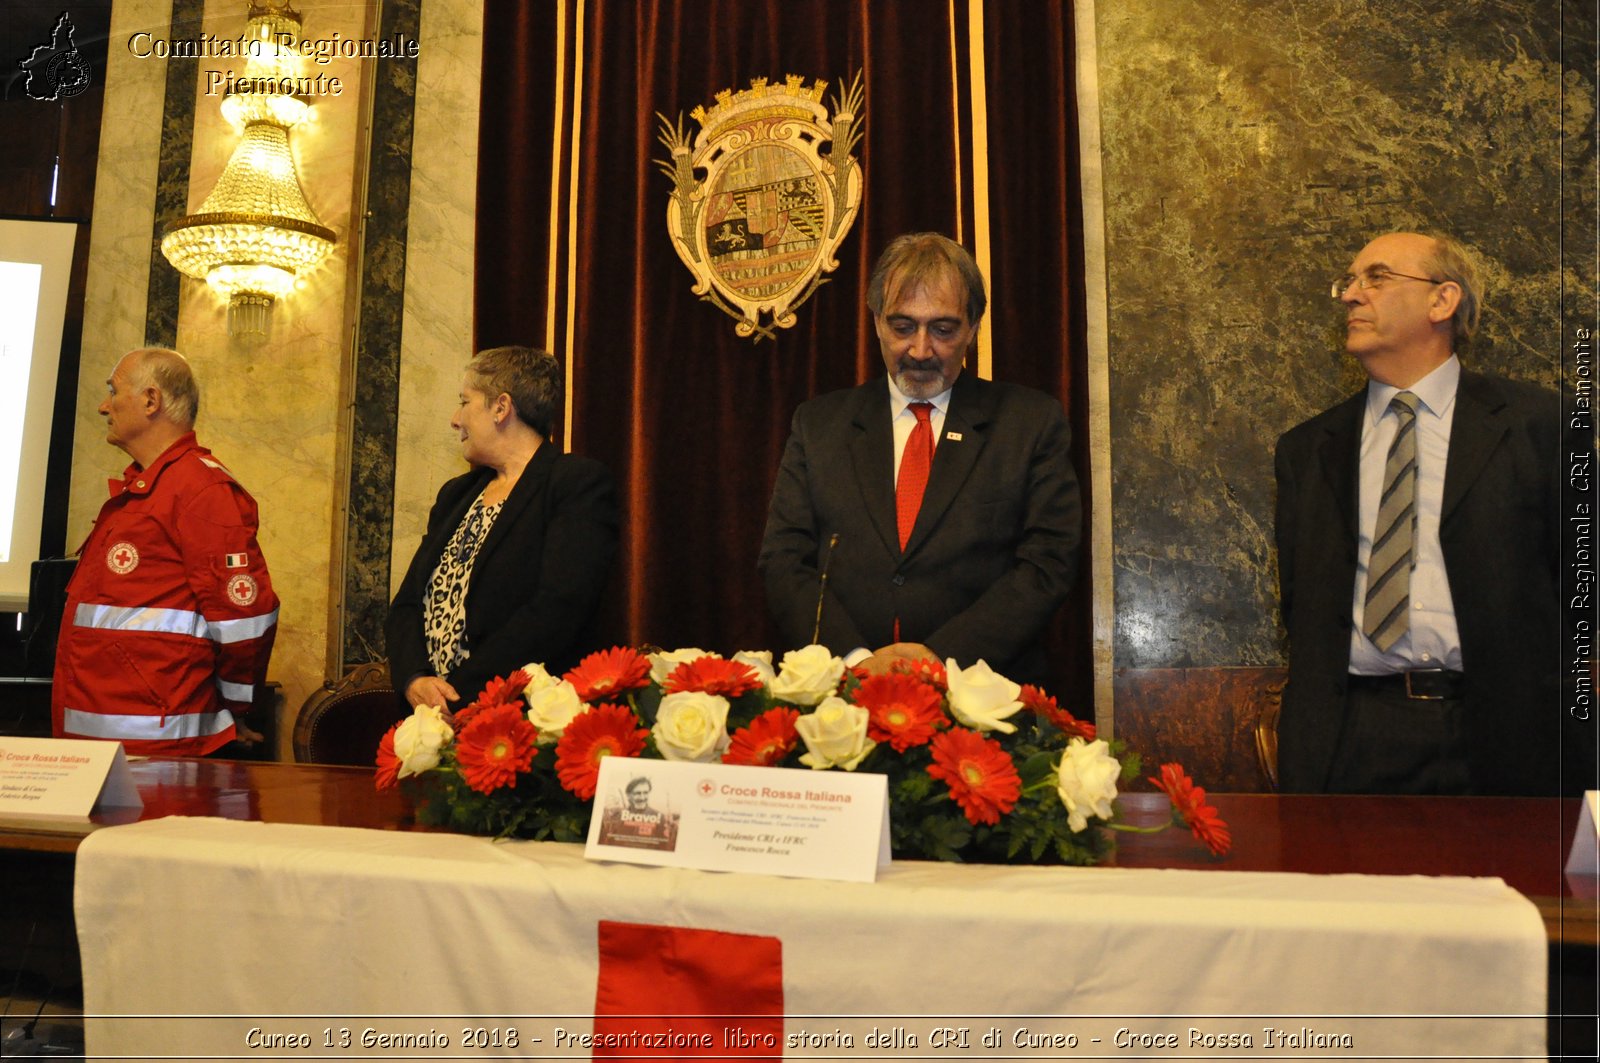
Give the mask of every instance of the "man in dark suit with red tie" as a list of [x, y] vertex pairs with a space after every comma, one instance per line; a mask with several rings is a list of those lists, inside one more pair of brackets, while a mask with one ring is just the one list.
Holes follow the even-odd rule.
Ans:
[[1289, 638], [1289, 673], [1280, 722], [1280, 778], [1286, 792], [1542, 794], [1556, 792], [1568, 757], [1568, 788], [1582, 789], [1583, 742], [1575, 735], [1560, 743], [1558, 574], [1559, 406], [1556, 395], [1530, 385], [1464, 370], [1457, 354], [1478, 324], [1477, 271], [1455, 240], [1392, 232], [1363, 247], [1333, 291], [1346, 314], [1346, 348], [1369, 375], [1368, 386], [1350, 399], [1287, 432], [1277, 444], [1277, 533], [1282, 611]]
[[770, 607], [790, 645], [817, 642], [876, 673], [905, 658], [953, 658], [964, 668], [981, 659], [1015, 681], [1039, 683], [1047, 677], [1043, 633], [1076, 578], [1081, 521], [1078, 486], [1069, 455], [1070, 429], [1060, 403], [1043, 393], [962, 373], [987, 304], [982, 276], [966, 249], [937, 233], [901, 235], [883, 252], [869, 283], [868, 298], [888, 375], [808, 401], [797, 410], [772, 499], [760, 557]]

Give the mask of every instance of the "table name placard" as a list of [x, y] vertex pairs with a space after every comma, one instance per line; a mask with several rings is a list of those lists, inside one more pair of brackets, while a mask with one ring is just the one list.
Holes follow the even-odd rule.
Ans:
[[1600, 873], [1600, 818], [1600, 791], [1587, 791], [1583, 798], [1581, 815], [1565, 867], [1567, 874], [1595, 877]]
[[590, 859], [852, 881], [874, 881], [878, 866], [889, 863], [887, 779], [882, 775], [607, 757], [602, 760], [585, 853]]
[[82, 740], [0, 737], [0, 815], [44, 819], [86, 819], [95, 808], [141, 808], [143, 803], [133, 784], [121, 743]]

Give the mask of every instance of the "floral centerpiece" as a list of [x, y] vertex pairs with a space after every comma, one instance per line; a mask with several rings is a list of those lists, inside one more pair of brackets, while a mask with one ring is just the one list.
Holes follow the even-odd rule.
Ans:
[[[624, 646], [593, 654], [560, 678], [534, 663], [489, 684], [478, 699], [450, 716], [440, 707], [419, 707], [384, 736], [377, 752], [377, 787], [404, 787], [417, 803], [420, 822], [472, 833], [572, 841], [586, 838], [600, 761], [608, 755], [887, 774], [893, 849], [898, 857], [997, 862], [1092, 864], [1112, 845], [1107, 827], [1129, 829], [1114, 822], [1118, 786], [1138, 776], [1140, 760], [1035, 687], [1015, 684], [980, 661], [964, 669], [955, 662], [907, 661], [888, 674], [866, 676], [819, 645], [786, 653], [775, 669], [769, 652], [741, 652], [729, 659], [694, 648], [643, 653]], [[1186, 825], [1213, 854], [1224, 855], [1232, 843], [1226, 826], [1179, 764], [1165, 764], [1151, 779], [1173, 802], [1173, 824]]]

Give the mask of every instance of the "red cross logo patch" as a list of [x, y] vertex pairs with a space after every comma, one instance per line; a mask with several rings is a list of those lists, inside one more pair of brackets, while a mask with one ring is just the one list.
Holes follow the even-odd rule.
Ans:
[[247, 606], [255, 601], [258, 591], [257, 583], [252, 577], [246, 574], [240, 574], [234, 576], [227, 581], [226, 588], [227, 595], [232, 602], [240, 606]]
[[106, 563], [109, 570], [119, 575], [128, 573], [135, 569], [139, 562], [139, 555], [137, 549], [130, 542], [123, 541], [113, 544], [108, 550], [106, 556]]

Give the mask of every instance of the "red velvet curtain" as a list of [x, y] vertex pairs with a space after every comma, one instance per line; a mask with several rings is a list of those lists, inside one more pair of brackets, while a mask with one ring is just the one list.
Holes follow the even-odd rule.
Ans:
[[[1077, 465], [1087, 498], [1080, 231], [1070, 0], [987, 0], [979, 27], [964, 0], [491, 0], [486, 5], [477, 238], [477, 345], [547, 342], [548, 310], [556, 308], [550, 347], [573, 365], [568, 449], [603, 460], [618, 478], [625, 527], [606, 634], [617, 641], [729, 651], [777, 645], [755, 565], [768, 499], [794, 408], [804, 399], [884, 372], [863, 300], [872, 260], [894, 234], [937, 229], [974, 246], [971, 43], [983, 34], [989, 223], [992, 243], [990, 316], [995, 375], [1059, 395], [1073, 416]], [[657, 111], [673, 119], [756, 77], [827, 79], [826, 101], [859, 69], [865, 73], [864, 202], [834, 274], [798, 312], [799, 324], [758, 345], [734, 336], [733, 319], [691, 294], [693, 280], [670, 246], [665, 223], [670, 184], [658, 169]], [[1058, 623], [1054, 643], [1058, 691], [1086, 705], [1091, 687], [1087, 549], [1078, 592]], [[568, 267], [575, 267], [570, 332]]]

